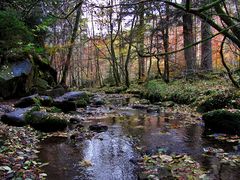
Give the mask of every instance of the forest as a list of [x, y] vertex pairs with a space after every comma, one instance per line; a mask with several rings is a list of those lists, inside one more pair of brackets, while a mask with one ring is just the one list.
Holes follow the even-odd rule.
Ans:
[[238, 180], [240, 175], [240, 0], [92, 0], [1, 0], [0, 5], [0, 179], [7, 180], [141, 180], [149, 179], [158, 180]]

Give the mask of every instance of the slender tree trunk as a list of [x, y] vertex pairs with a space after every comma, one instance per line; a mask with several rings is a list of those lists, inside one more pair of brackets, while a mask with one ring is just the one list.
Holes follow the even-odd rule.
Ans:
[[[168, 52], [169, 46], [169, 28], [167, 23], [166, 26], [163, 30], [162, 33], [163, 31], [163, 37], [164, 51], [167, 52]], [[164, 61], [164, 79], [167, 84], [169, 81], [169, 54], [165, 54]], [[169, 6], [167, 3], [166, 8], [166, 21], [168, 24], [169, 20]]]
[[68, 72], [70, 65], [73, 49], [76, 37], [77, 37], [77, 31], [78, 29], [81, 16], [81, 6], [77, 9], [75, 22], [72, 34], [70, 42], [70, 45], [68, 51], [67, 57], [63, 71], [63, 75], [60, 83], [61, 85], [66, 86], [67, 84], [67, 80]]
[[[211, 40], [207, 40], [201, 44], [201, 69], [205, 71], [212, 71], [212, 42]], [[207, 38], [211, 36], [211, 29], [210, 25], [205, 22], [202, 19], [201, 24], [201, 38], [202, 40]]]
[[128, 46], [128, 50], [126, 59], [125, 64], [125, 84], [128, 88], [130, 86], [129, 75], [129, 73], [128, 68], [131, 56], [131, 52], [133, 40], [133, 34], [135, 25], [135, 21], [136, 17], [135, 15], [132, 21], [130, 33], [129, 37], [130, 41]]
[[[139, 51], [142, 52], [144, 51], [144, 3], [142, 2], [140, 3], [139, 4], [139, 39], [138, 43], [139, 47]], [[145, 62], [144, 57], [140, 56], [138, 57], [139, 67], [139, 80], [143, 80], [145, 77]]]
[[[120, 78], [118, 67], [118, 65], [115, 51], [114, 44], [114, 43], [116, 39], [114, 36], [114, 24], [112, 19], [113, 17], [113, 11], [111, 11], [109, 15], [110, 23], [110, 48], [111, 56], [112, 66], [113, 76], [117, 87], [121, 83]], [[111, 0], [111, 5], [113, 5], [113, 0]], [[119, 21], [118, 24], [120, 25]]]
[[[193, 43], [195, 38], [194, 39], [193, 28], [193, 19], [191, 14], [187, 13], [186, 12], [183, 16], [183, 29], [184, 43], [184, 47], [188, 46]], [[195, 48], [193, 47], [191, 47], [184, 50], [184, 54], [186, 63], [186, 73], [189, 74], [194, 73], [196, 69], [196, 57]]]

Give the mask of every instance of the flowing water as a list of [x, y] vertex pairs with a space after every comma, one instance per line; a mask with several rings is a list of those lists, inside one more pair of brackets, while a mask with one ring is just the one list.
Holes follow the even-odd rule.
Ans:
[[[86, 127], [91, 124], [101, 123], [108, 126], [108, 131], [100, 133], [96, 133], [92, 138], [80, 140], [73, 143], [67, 138], [61, 138], [51, 137], [41, 142], [41, 146], [39, 158], [44, 162], [49, 162], [49, 165], [43, 168], [47, 173], [50, 180], [94, 179], [99, 180], [127, 180], [138, 179], [138, 175], [137, 167], [133, 160], [141, 156], [136, 149], [136, 144], [143, 149], [146, 154], [150, 154], [155, 152], [160, 149], [164, 149], [168, 153], [185, 153], [191, 156], [202, 165], [202, 167], [210, 171], [212, 179], [236, 179], [240, 176], [239, 167], [233, 167], [226, 165], [221, 165], [217, 159], [213, 157], [207, 157], [203, 156], [203, 148], [209, 147], [220, 148], [224, 149], [226, 152], [239, 153], [239, 149], [234, 151], [232, 144], [223, 143], [207, 138], [203, 136], [203, 124], [197, 124], [184, 127], [181, 126], [185, 116], [180, 113], [169, 114], [165, 113], [148, 113], [144, 110], [138, 110], [127, 107], [118, 107], [113, 113], [105, 114], [102, 118], [92, 117], [83, 123]], [[94, 111], [101, 109], [102, 112], [106, 112], [109, 110], [102, 107], [94, 109]]]

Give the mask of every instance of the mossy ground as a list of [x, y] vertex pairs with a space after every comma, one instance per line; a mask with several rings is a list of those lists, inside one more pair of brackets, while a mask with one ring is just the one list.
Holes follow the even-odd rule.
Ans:
[[123, 93], [136, 94], [145, 99], [148, 99], [152, 103], [171, 101], [177, 104], [189, 105], [195, 109], [196, 108], [198, 112], [206, 112], [217, 109], [226, 108], [240, 108], [240, 90], [234, 88], [228, 78], [222, 75], [215, 74], [209, 73], [210, 74], [197, 75], [190, 78], [185, 78], [174, 80], [167, 84], [161, 80], [153, 80], [140, 84], [132, 83], [128, 89], [124, 86], [116, 87], [105, 87], [97, 89], [92, 89], [91, 92], [104, 92], [108, 94]]

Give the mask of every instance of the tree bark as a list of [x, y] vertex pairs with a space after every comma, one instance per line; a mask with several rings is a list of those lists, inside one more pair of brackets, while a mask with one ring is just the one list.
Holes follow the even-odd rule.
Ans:
[[[139, 47], [139, 51], [142, 52], [144, 51], [144, 3], [142, 2], [140, 3], [139, 4], [139, 39], [138, 43]], [[138, 57], [139, 67], [139, 80], [143, 80], [145, 77], [145, 64], [144, 57], [140, 56]]]
[[68, 51], [67, 57], [63, 71], [62, 79], [61, 80], [60, 84], [64, 86], [68, 85], [67, 84], [67, 78], [70, 65], [72, 54], [74, 46], [75, 40], [77, 36], [77, 33], [78, 29], [81, 16], [81, 7], [82, 6], [78, 7], [76, 14], [76, 17], [74, 26], [70, 42], [70, 45]]
[[[201, 69], [205, 71], [212, 71], [213, 66], [212, 65], [212, 43], [211, 39], [206, 41], [201, 44]], [[209, 24], [202, 20], [201, 23], [201, 39], [203, 40], [211, 36], [212, 35], [211, 30], [211, 26]]]
[[[192, 15], [188, 13], [185, 13], [183, 16], [183, 29], [184, 43], [184, 47], [188, 46], [194, 42], [193, 27], [193, 22]], [[195, 49], [192, 45], [192, 47], [185, 49], [184, 52], [185, 59], [186, 65], [186, 73], [189, 74], [194, 73], [196, 69], [196, 54]]]

